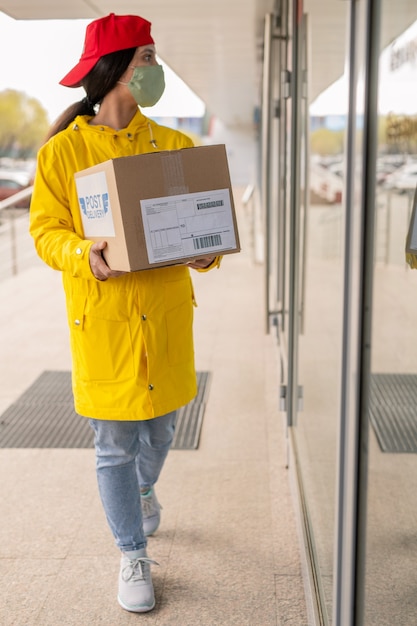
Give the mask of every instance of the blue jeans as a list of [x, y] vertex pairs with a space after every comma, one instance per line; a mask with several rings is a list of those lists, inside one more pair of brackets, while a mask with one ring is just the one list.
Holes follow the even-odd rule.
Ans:
[[159, 476], [173, 439], [175, 427], [176, 411], [145, 421], [118, 421], [89, 419], [95, 434], [96, 468], [99, 492], [108, 523], [118, 547], [123, 551], [132, 551], [146, 547], [147, 542], [143, 532], [140, 490], [152, 487], [156, 482]]

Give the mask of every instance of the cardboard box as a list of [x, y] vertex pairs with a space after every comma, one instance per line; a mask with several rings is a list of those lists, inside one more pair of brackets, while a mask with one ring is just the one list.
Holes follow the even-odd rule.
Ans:
[[108, 244], [103, 254], [109, 267], [115, 270], [133, 271], [177, 264], [208, 255], [223, 255], [240, 251], [240, 246], [225, 145], [212, 145], [178, 150], [164, 151], [112, 159], [77, 173], [75, 177], [85, 238], [95, 241], [105, 240]]

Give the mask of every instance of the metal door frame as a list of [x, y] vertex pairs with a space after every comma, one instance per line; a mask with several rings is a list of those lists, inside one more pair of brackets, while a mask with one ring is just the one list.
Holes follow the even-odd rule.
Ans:
[[[344, 306], [340, 419], [338, 462], [333, 608], [333, 626], [364, 626], [364, 612], [367, 484], [368, 458], [368, 416], [370, 369], [374, 244], [376, 162], [377, 152], [377, 108], [380, 17], [381, 11], [380, 0], [351, 0], [349, 4], [349, 40], [347, 64], [349, 75], [349, 108], [347, 133], [345, 198], [346, 208], [344, 274]], [[363, 114], [362, 149], [358, 151], [356, 143], [359, 120]]]
[[289, 96], [289, 87], [287, 65], [288, 27], [288, 0], [275, 3], [274, 13], [265, 15], [262, 97], [261, 160], [261, 181], [262, 211], [264, 218], [265, 247], [265, 326], [268, 334], [273, 326], [282, 325], [283, 313], [285, 309], [285, 284], [284, 261], [286, 245], [285, 235], [286, 223], [287, 167], [287, 138], [286, 129], [287, 121], [286, 100]]

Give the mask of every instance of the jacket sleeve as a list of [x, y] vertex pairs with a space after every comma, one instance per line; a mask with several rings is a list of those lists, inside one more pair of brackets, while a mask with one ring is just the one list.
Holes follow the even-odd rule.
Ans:
[[409, 265], [411, 269], [417, 269], [417, 255], [410, 253], [407, 252], [406, 255], [406, 261], [408, 265]]
[[201, 272], [206, 272], [211, 270], [215, 268], [220, 268], [221, 262], [223, 257], [221, 256], [216, 256], [214, 260], [208, 266], [204, 268], [200, 268], [196, 271]]
[[30, 209], [30, 223], [29, 230], [34, 242], [38, 254], [46, 263], [54, 269], [67, 272], [73, 276], [94, 279], [89, 262], [89, 253], [93, 242], [83, 239], [80, 232], [76, 232], [74, 220], [69, 203], [69, 181], [73, 173], [65, 167], [64, 160], [54, 147], [54, 138], [39, 150], [37, 166]]

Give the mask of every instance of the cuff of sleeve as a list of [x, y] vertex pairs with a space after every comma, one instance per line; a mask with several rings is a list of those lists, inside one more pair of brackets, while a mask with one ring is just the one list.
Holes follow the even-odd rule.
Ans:
[[85, 278], [90, 279], [95, 278], [91, 270], [89, 258], [90, 256], [90, 249], [93, 244], [93, 241], [84, 240], [86, 241], [81, 241], [77, 244], [72, 253], [73, 261], [73, 271], [72, 273], [74, 277]]
[[411, 253], [406, 253], [406, 261], [408, 265], [409, 265], [411, 269], [417, 269], [417, 256]]
[[222, 256], [217, 256], [207, 267], [203, 268], [200, 268], [196, 271], [200, 272], [204, 272], [203, 273], [211, 270], [216, 267], [219, 268], [220, 268], [221, 262], [223, 257]]

